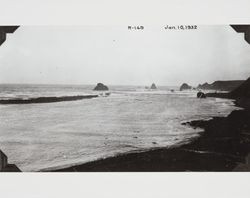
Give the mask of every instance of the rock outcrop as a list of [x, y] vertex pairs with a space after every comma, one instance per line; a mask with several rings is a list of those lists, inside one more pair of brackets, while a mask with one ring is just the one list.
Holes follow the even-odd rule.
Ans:
[[156, 85], [154, 84], [156, 83], [153, 83], [150, 88], [151, 89], [157, 89]]
[[51, 171], [60, 172], [104, 172], [108, 171], [112, 172], [122, 172], [135, 171], [139, 172], [154, 171], [158, 172], [161, 171], [234, 171], [237, 166], [239, 171], [245, 170], [249, 171], [250, 169], [239, 169], [239, 163], [245, 163], [249, 165], [249, 160], [245, 160], [245, 157], [250, 153], [250, 142], [249, 138], [250, 132], [250, 113], [242, 110], [233, 111], [228, 117], [217, 117], [207, 120], [197, 120], [182, 124], [184, 125], [188, 125], [196, 129], [200, 127], [203, 131], [198, 137], [192, 138], [190, 142], [171, 148], [160, 148], [142, 152], [131, 152], [86, 163], [65, 168], [57, 169]]
[[204, 93], [200, 91], [197, 93], [197, 98], [206, 98], [206, 97], [205, 93]]
[[244, 108], [249, 110], [250, 112], [250, 78], [247, 79], [247, 80], [234, 90], [229, 93], [229, 98], [235, 99], [235, 103], [236, 105]]
[[207, 82], [201, 85], [199, 84], [197, 88], [199, 89], [208, 90], [206, 89], [210, 90], [227, 91], [231, 91], [240, 86], [244, 81], [242, 80], [233, 80], [231, 81], [216, 81], [211, 84], [208, 84]]
[[209, 89], [211, 85], [206, 82], [207, 83], [201, 84], [203, 85], [199, 84], [197, 88], [200, 89]]
[[250, 98], [250, 78], [249, 78], [245, 81], [238, 87], [231, 92], [230, 91], [230, 96], [234, 98]]
[[106, 91], [110, 89], [105, 85], [101, 83], [98, 83], [94, 89], [94, 91]]
[[228, 92], [224, 92], [206, 93], [206, 97], [210, 97], [225, 98], [234, 99], [237, 106], [242, 107], [246, 109], [250, 110], [250, 78], [247, 79], [247, 80], [242, 83], [241, 84], [241, 85], [236, 88], [232, 91]]
[[193, 88], [186, 83], [183, 83], [180, 88], [180, 91], [192, 89], [190, 88]]

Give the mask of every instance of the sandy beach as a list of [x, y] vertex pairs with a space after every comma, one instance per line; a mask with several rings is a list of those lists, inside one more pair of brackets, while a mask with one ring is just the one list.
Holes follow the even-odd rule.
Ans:
[[[134, 171], [139, 172], [152, 171], [150, 172], [159, 171], [250, 171], [249, 157], [250, 147], [250, 112], [249, 97], [250, 77], [245, 82], [235, 89], [227, 94], [230, 98], [235, 100], [235, 105], [242, 108], [241, 110], [235, 110], [225, 117], [214, 117], [209, 120], [196, 120], [184, 123], [182, 125], [188, 125], [194, 128], [200, 128], [201, 130], [200, 136], [189, 143], [176, 148], [165, 148], [139, 153], [126, 154], [96, 161], [84, 164], [63, 169], [57, 169], [56, 171], [107, 171]], [[214, 94], [207, 95], [211, 97], [220, 97], [225, 98], [225, 94]]]
[[163, 171], [250, 171], [249, 166], [247, 164], [247, 156], [250, 150], [250, 135], [249, 131], [250, 127], [250, 112], [248, 108], [243, 110], [236, 110], [226, 117], [215, 117], [212, 119], [207, 121], [201, 120], [193, 121], [183, 124], [191, 126], [195, 128], [200, 127], [203, 131], [198, 138], [194, 139], [191, 143], [175, 148], [163, 148], [140, 153], [131, 153], [99, 160], [67, 168], [54, 170], [56, 172], [79, 172], [83, 171], [100, 172], [108, 171], [121, 172], [128, 172]]

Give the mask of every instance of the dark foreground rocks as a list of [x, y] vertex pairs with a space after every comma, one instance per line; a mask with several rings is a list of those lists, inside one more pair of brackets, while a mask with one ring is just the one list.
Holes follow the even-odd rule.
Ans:
[[[200, 128], [201, 130], [200, 136], [192, 140], [191, 142], [175, 148], [164, 148], [141, 152], [136, 152], [108, 158], [66, 168], [54, 170], [56, 172], [60, 172], [89, 171], [94, 172], [113, 171], [117, 172], [128, 171], [144, 172], [145, 171], [250, 171], [246, 166], [248, 167], [247, 156], [250, 151], [250, 112], [246, 110], [233, 111], [228, 117], [216, 117], [207, 121], [201, 120], [193, 121], [183, 124], [196, 128]], [[239, 167], [245, 167], [243, 169]]]
[[197, 151], [179, 148], [171, 148], [169, 149], [159, 149], [141, 153], [134, 153], [126, 154], [115, 157], [99, 160], [94, 162], [90, 162], [85, 164], [62, 169], [54, 170], [54, 172], [157, 172], [184, 171], [231, 171], [236, 165], [235, 160], [229, 157], [221, 157], [220, 155], [216, 155], [212, 153], [201, 153], [197, 152]]
[[105, 85], [101, 83], [98, 83], [94, 89], [96, 91], [106, 91], [110, 89]]
[[250, 112], [246, 110], [237, 110], [232, 112], [229, 116], [225, 117], [215, 117], [212, 119], [207, 121], [199, 120], [186, 123], [195, 128], [198, 127], [204, 129], [202, 136], [193, 142], [189, 144], [184, 146], [186, 148], [190, 148], [201, 151], [208, 151], [216, 153], [222, 155], [229, 155], [238, 159], [244, 160], [245, 155], [247, 155], [250, 150]]

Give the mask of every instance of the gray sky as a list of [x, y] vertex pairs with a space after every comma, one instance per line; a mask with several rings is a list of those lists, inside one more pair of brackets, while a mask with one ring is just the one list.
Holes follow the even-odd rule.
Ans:
[[244, 79], [250, 77], [250, 45], [245, 42], [242, 34], [237, 34], [231, 27], [227, 26], [198, 26], [198, 30], [165, 30], [163, 26], [146, 26], [144, 30], [128, 30], [126, 26], [119, 27], [97, 26], [27, 26], [21, 27], [13, 34], [9, 34], [7, 40], [0, 48], [0, 83], [25, 83], [58, 84], [95, 84], [99, 81], [109, 85], [113, 84], [120, 85], [149, 85], [154, 82], [158, 85], [180, 85], [183, 81], [195, 86], [199, 83], [210, 82], [217, 80]]

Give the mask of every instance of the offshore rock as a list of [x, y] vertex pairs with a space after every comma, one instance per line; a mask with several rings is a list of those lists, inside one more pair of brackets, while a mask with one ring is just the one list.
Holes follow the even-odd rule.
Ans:
[[150, 88], [151, 89], [157, 89], [156, 85], [154, 84], [156, 83], [153, 83]]
[[193, 88], [186, 83], [183, 83], [180, 88], [180, 91], [192, 89], [190, 88]]
[[206, 98], [206, 97], [205, 93], [204, 93], [200, 91], [197, 93], [197, 98]]
[[96, 91], [106, 91], [110, 89], [105, 85], [101, 83], [98, 83], [94, 89]]

